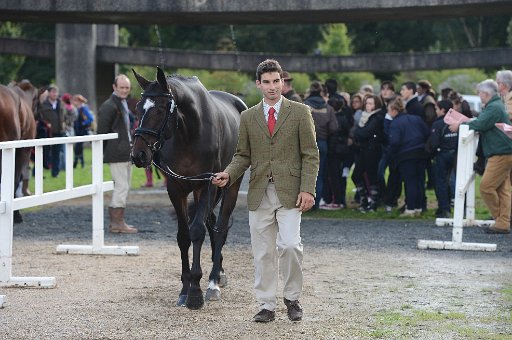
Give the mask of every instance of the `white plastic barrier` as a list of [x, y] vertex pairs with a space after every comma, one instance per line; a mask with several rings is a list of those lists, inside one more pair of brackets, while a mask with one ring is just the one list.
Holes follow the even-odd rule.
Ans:
[[[92, 196], [92, 245], [59, 245], [55, 251], [59, 254], [95, 254], [118, 255], [137, 255], [139, 250], [138, 246], [104, 246], [104, 192], [113, 189], [113, 181], [103, 182], [103, 140], [118, 138], [116, 133], [109, 134], [26, 140], [20, 141], [0, 142], [0, 149], [2, 153], [2, 173], [0, 190], [0, 286], [9, 287], [32, 287], [53, 288], [55, 284], [55, 277], [12, 277], [13, 211], [86, 196]], [[65, 144], [66, 150], [65, 172], [66, 178], [65, 189], [43, 193], [43, 145]], [[15, 154], [16, 148], [35, 147], [35, 193], [31, 196], [14, 198], [14, 174]], [[92, 150], [92, 183], [77, 187], [73, 187], [73, 144], [79, 142], [91, 142]], [[5, 296], [0, 295], [0, 306], [3, 305]]]
[[[452, 235], [452, 241], [419, 240], [417, 245], [419, 249], [439, 249], [462, 250], [487, 251], [496, 251], [496, 244], [478, 243], [470, 243], [462, 242], [463, 231], [463, 227], [468, 226], [475, 226], [494, 225], [494, 220], [475, 220], [475, 174], [473, 168], [478, 141], [478, 135], [466, 125], [461, 125], [459, 129], [459, 137], [457, 159], [455, 201], [453, 218], [436, 218], [436, 225], [441, 226], [453, 226]], [[466, 218], [464, 218], [464, 204], [466, 204], [465, 214]]]

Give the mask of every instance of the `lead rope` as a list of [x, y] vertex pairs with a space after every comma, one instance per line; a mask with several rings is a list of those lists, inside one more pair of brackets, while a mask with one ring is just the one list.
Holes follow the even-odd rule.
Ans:
[[[203, 173], [198, 175], [190, 176], [184, 176], [177, 174], [169, 168], [168, 164], [161, 165], [159, 153], [155, 152], [153, 159], [153, 164], [164, 173], [169, 176], [179, 179], [193, 181], [208, 181], [207, 193], [208, 199], [207, 211], [208, 211], [206, 218], [209, 219], [212, 213], [216, 206], [223, 198], [225, 194], [225, 188], [219, 188], [221, 191], [221, 196], [217, 202], [216, 197], [214, 197], [214, 202], [213, 207], [210, 200], [212, 181], [216, 174], [212, 173]], [[212, 230], [215, 232], [219, 232], [215, 226], [212, 226]]]

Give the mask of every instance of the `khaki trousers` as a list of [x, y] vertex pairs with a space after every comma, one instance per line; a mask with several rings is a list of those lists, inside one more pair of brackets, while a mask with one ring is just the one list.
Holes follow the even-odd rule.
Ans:
[[279, 201], [274, 184], [269, 183], [260, 205], [255, 211], [249, 211], [249, 221], [255, 270], [255, 281], [254, 286], [256, 298], [262, 309], [275, 310], [277, 306], [277, 294], [279, 275], [283, 281], [283, 296], [289, 300], [298, 300], [302, 292], [303, 282], [302, 264], [303, 260], [303, 247], [300, 234], [301, 213], [298, 208], [290, 209], [284, 208]]
[[125, 208], [131, 184], [132, 170], [132, 166], [131, 162], [117, 162], [115, 163], [109, 163], [111, 174], [112, 179], [114, 183], [114, 190], [113, 190], [111, 202], [109, 206], [113, 208]]
[[511, 198], [511, 187], [512, 155], [497, 155], [489, 158], [486, 165], [484, 174], [481, 181], [480, 186], [481, 196], [495, 220], [495, 227], [498, 229], [510, 230]]

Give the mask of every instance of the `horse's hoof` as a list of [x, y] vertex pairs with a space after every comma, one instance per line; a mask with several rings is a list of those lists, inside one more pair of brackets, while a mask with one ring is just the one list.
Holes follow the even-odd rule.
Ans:
[[219, 301], [221, 298], [221, 294], [220, 290], [216, 289], [212, 289], [208, 288], [206, 294], [205, 299], [208, 301]]
[[176, 304], [176, 306], [181, 307], [186, 307], [186, 305], [187, 295], [180, 295], [178, 300]]
[[223, 270], [219, 275], [219, 284], [218, 282], [219, 287], [223, 288], [227, 286], [228, 282], [227, 276]]
[[193, 310], [197, 310], [201, 309], [204, 305], [204, 299], [202, 295], [193, 297], [189, 295], [188, 295], [186, 299], [186, 307], [189, 309]]
[[186, 307], [190, 309], [195, 310], [201, 309], [204, 305], [204, 298], [202, 292], [200, 288], [189, 288], [186, 300]]

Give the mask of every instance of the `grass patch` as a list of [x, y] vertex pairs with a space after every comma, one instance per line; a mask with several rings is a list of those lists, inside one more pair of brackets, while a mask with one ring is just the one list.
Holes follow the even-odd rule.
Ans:
[[467, 334], [472, 332], [465, 326], [460, 326], [461, 322], [467, 324], [467, 318], [463, 313], [432, 311], [415, 309], [409, 305], [403, 305], [399, 311], [386, 310], [380, 312], [375, 315], [375, 324], [372, 330], [368, 331], [368, 335], [373, 338], [412, 338], [420, 336], [425, 330], [430, 334], [448, 335], [454, 331], [459, 334]]
[[[84, 145], [84, 168], [82, 168], [80, 164], [73, 170], [73, 186], [76, 187], [83, 185], [92, 184], [92, 152], [91, 148]], [[47, 169], [44, 169], [43, 174], [43, 192], [48, 192], [65, 189], [65, 183], [66, 175], [64, 169], [62, 169], [58, 177], [54, 178], [51, 175], [51, 170]], [[145, 170], [134, 166], [132, 170], [132, 189], [139, 188], [146, 182]], [[103, 173], [104, 181], [111, 181], [111, 176], [108, 164], [103, 164]], [[29, 184], [30, 190], [34, 192], [35, 179], [32, 177]], [[160, 186], [160, 184], [155, 175], [154, 176], [154, 185]]]
[[507, 301], [512, 301], [512, 285], [506, 287], [502, 289], [501, 288], [501, 292], [504, 296]]

